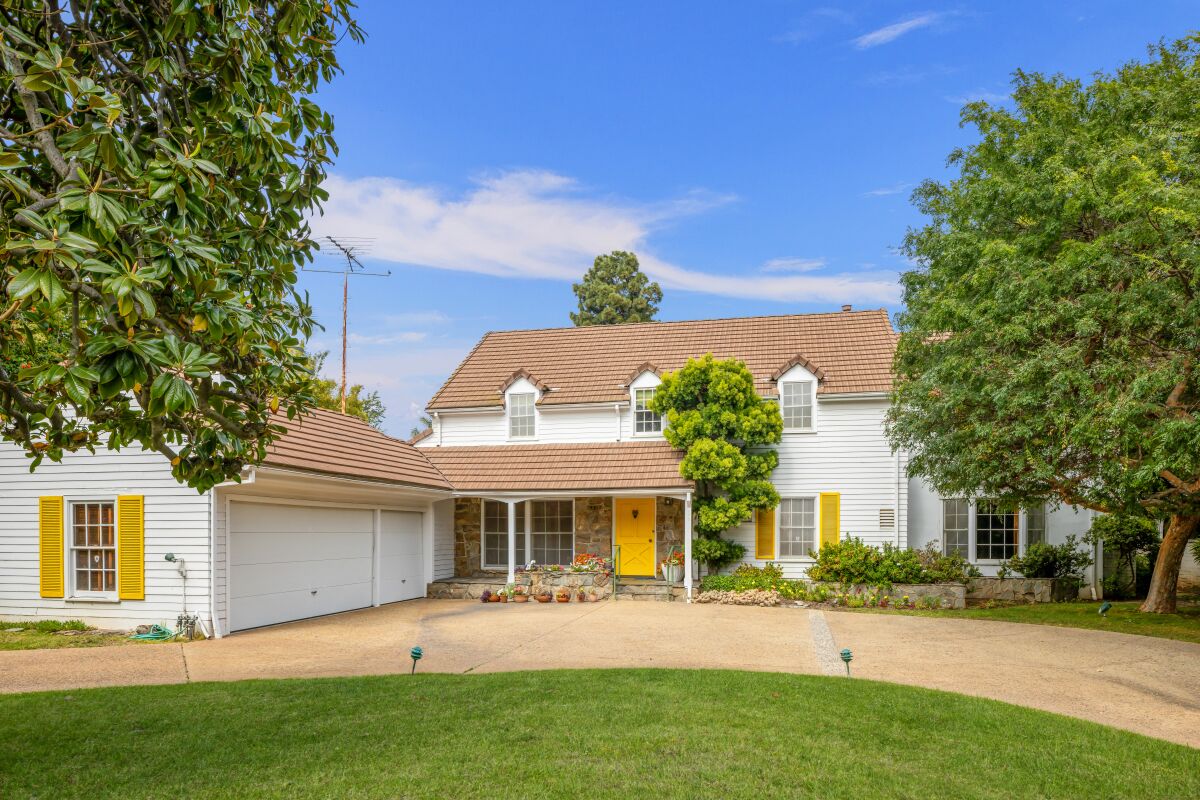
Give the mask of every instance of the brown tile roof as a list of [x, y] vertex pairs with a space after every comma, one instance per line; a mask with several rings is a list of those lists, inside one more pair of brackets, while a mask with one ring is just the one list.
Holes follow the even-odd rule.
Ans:
[[277, 422], [287, 428], [287, 432], [273, 443], [264, 462], [266, 466], [282, 467], [344, 477], [352, 477], [420, 487], [450, 490], [450, 484], [416, 447], [386, 435], [357, 418], [322, 409], [315, 409], [310, 414], [296, 420], [288, 420], [282, 414]]
[[541, 490], [599, 490], [628, 488], [657, 489], [691, 489], [691, 483], [679, 475], [680, 454], [663, 441], [646, 442], [611, 442], [601, 443], [431, 447], [420, 450], [460, 492]]
[[430, 410], [502, 405], [501, 384], [517, 370], [526, 370], [549, 388], [539, 402], [544, 405], [627, 400], [629, 375], [648, 362], [664, 372], [681, 368], [688, 358], [711, 352], [718, 358], [737, 358], [745, 362], [755, 376], [757, 388], [765, 397], [777, 394], [772, 375], [798, 357], [824, 373], [817, 394], [881, 392], [891, 389], [891, 367], [896, 337], [885, 309], [867, 311], [564, 328], [487, 333], [429, 403]]

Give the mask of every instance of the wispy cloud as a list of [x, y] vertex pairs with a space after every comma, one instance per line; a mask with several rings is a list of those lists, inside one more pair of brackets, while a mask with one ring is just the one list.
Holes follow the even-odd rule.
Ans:
[[571, 178], [541, 170], [516, 170], [480, 178], [463, 192], [453, 193], [392, 178], [369, 177], [351, 180], [332, 175], [324, 184], [330, 195], [324, 215], [311, 220], [316, 235], [349, 233], [375, 238], [371, 259], [507, 277], [577, 281], [597, 254], [617, 249], [637, 251], [644, 271], [665, 288], [752, 299], [780, 301], [890, 303], [898, 299], [899, 291], [894, 273], [791, 274], [751, 272], [714, 273], [694, 269], [659, 258], [651, 247], [654, 233], [679, 220], [701, 214], [732, 202], [732, 197], [698, 190], [660, 203], [641, 204], [588, 192]]
[[424, 341], [428, 336], [427, 332], [419, 331], [396, 331], [379, 334], [363, 334], [351, 332], [348, 336], [349, 343], [357, 345], [380, 346]]
[[863, 196], [870, 197], [880, 197], [896, 195], [902, 193], [912, 185], [907, 182], [900, 182], [890, 186], [880, 187], [863, 192]]
[[853, 23], [853, 16], [844, 10], [836, 7], [819, 7], [809, 11], [787, 31], [774, 37], [772, 41], [789, 44], [799, 44], [816, 38], [835, 26]]
[[826, 266], [827, 262], [826, 258], [775, 258], [764, 263], [760, 270], [764, 272], [795, 272], [799, 273], [816, 271]]
[[934, 25], [944, 18], [946, 14], [934, 12], [927, 12], [911, 16], [905, 19], [869, 32], [852, 40], [858, 49], [866, 49], [886, 44], [914, 31]]
[[946, 101], [958, 105], [965, 105], [970, 103], [982, 101], [992, 104], [999, 104], [1007, 102], [1011, 99], [1010, 95], [1005, 93], [984, 89], [977, 89], [955, 95], [945, 97]]
[[954, 74], [959, 69], [943, 65], [934, 64], [920, 67], [910, 66], [903, 66], [895, 69], [878, 71], [868, 75], [860, 82], [866, 86], [884, 88], [907, 86], [918, 84], [930, 79]]

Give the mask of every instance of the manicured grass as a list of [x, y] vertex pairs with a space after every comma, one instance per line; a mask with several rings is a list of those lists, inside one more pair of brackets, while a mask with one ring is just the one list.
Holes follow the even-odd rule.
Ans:
[[[126, 637], [120, 634], [104, 633], [90, 630], [85, 624], [77, 620], [64, 621], [43, 619], [35, 621], [21, 622], [0, 622], [0, 651], [81, 647], [90, 647], [131, 643]], [[62, 635], [57, 632], [66, 630], [80, 632], [72, 635]]]
[[730, 671], [589, 670], [466, 675], [427, 675], [138, 687], [0, 696], [0, 775], [0, 798], [23, 798], [443, 798], [821, 798], [1200, 797], [1200, 751], [1082, 721], [977, 698], [862, 680]]
[[1012, 622], [1073, 627], [1159, 637], [1200, 643], [1200, 606], [1182, 603], [1177, 614], [1148, 614], [1137, 611], [1140, 602], [1115, 602], [1103, 618], [1099, 613], [1100, 602], [1072, 602], [1001, 606], [990, 608], [977, 607], [951, 611], [933, 610], [855, 609], [873, 613], [904, 614], [944, 618], [955, 617], [974, 619], [991, 619]]

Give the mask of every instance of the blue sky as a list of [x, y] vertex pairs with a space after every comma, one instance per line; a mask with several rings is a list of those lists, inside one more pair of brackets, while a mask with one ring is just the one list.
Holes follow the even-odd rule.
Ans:
[[[660, 320], [835, 310], [842, 304], [897, 309], [897, 273], [907, 266], [895, 250], [908, 227], [922, 222], [907, 199], [922, 178], [946, 179], [945, 156], [973, 139], [957, 125], [959, 108], [972, 99], [1004, 102], [1014, 68], [1083, 77], [1144, 56], [1147, 43], [1181, 37], [1197, 25], [1191, 2], [1017, 2], [949, 5], [872, 2], [826, 5], [789, 2], [525, 2], [401, 3], [361, 0], [359, 20], [368, 32], [367, 44], [340, 47], [345, 74], [320, 92], [319, 102], [334, 114], [341, 151], [327, 185], [332, 197], [315, 233], [374, 238], [366, 263], [392, 277], [357, 277], [351, 286], [350, 378], [380, 391], [388, 407], [388, 432], [406, 436], [422, 406], [476, 340], [488, 330], [566, 325], [575, 304], [570, 285], [600, 252], [632, 248], [664, 290]], [[312, 345], [333, 351], [326, 372], [337, 372], [340, 278], [308, 273], [301, 278], [326, 329]], [[337, 268], [322, 256], [317, 267]]]

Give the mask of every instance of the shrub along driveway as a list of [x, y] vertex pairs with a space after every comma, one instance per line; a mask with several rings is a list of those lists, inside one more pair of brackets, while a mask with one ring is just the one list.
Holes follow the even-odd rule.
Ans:
[[1074, 716], [1200, 747], [1200, 644], [1121, 634], [987, 621], [764, 608], [629, 602], [540, 606], [421, 600], [242, 633], [222, 640], [179, 645], [0, 652], [0, 692], [195, 681], [385, 674], [410, 670], [409, 647], [421, 645], [426, 655], [417, 668], [424, 672], [496, 672], [537, 669], [603, 667], [721, 668], [823, 674], [845, 672], [835, 652], [846, 646], [854, 652], [853, 675], [988, 697]]

